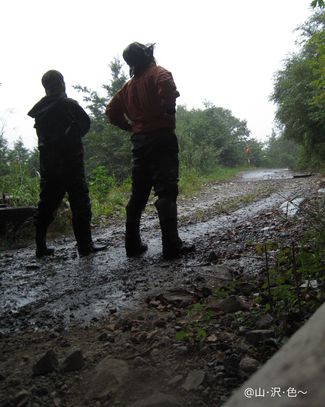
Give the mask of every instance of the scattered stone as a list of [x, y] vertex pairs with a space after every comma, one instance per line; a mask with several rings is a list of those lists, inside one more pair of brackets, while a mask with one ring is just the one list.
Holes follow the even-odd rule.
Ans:
[[27, 406], [28, 402], [29, 402], [30, 394], [28, 391], [24, 390], [22, 390], [14, 396], [13, 401], [14, 405], [17, 406], [22, 407]]
[[45, 375], [53, 371], [57, 368], [59, 364], [58, 359], [55, 352], [53, 350], [49, 350], [40, 358], [33, 367], [33, 373], [35, 376], [40, 375]]
[[134, 359], [133, 363], [134, 367], [141, 367], [147, 365], [147, 361], [143, 358], [139, 356], [138, 356]]
[[200, 269], [201, 274], [206, 275], [214, 275], [217, 280], [228, 281], [232, 279], [231, 271], [229, 267], [225, 265], [215, 264], [214, 264], [206, 266], [202, 266]]
[[233, 353], [230, 354], [225, 356], [224, 363], [223, 361], [225, 371], [230, 375], [237, 375], [239, 367], [240, 358], [237, 354]]
[[129, 406], [132, 407], [181, 407], [184, 405], [178, 401], [174, 396], [169, 395], [158, 392], [155, 392], [154, 394], [141, 400], [139, 400]]
[[189, 391], [193, 390], [197, 390], [199, 387], [203, 382], [205, 378], [205, 372], [202, 370], [194, 370], [190, 372], [189, 372], [182, 387], [186, 390]]
[[166, 326], [166, 321], [163, 319], [159, 319], [154, 322], [154, 326], [161, 328], [167, 327]]
[[159, 343], [158, 341], [157, 346], [164, 346], [166, 347], [170, 345], [171, 341], [171, 339], [167, 336], [163, 336], [159, 339]]
[[244, 311], [248, 311], [251, 307], [238, 296], [234, 295], [232, 295], [227, 298], [221, 301], [218, 305], [221, 310], [226, 313], [233, 313], [241, 310]]
[[114, 342], [115, 340], [114, 335], [110, 334], [106, 332], [104, 332], [100, 334], [97, 339], [100, 341], [107, 342], [115, 343]]
[[299, 288], [312, 288], [317, 289], [318, 287], [318, 281], [316, 280], [305, 280], [305, 282], [299, 286], [301, 287]]
[[53, 401], [54, 407], [58, 407], [62, 406], [62, 403], [60, 398], [56, 397], [53, 399]]
[[[98, 400], [110, 397], [117, 392], [118, 389], [126, 383], [128, 377], [129, 369], [128, 364], [123, 360], [106, 357], [96, 366], [95, 370], [92, 375], [92, 379], [90, 384], [90, 388], [88, 394], [88, 399], [96, 399]], [[87, 387], [89, 382], [87, 379]]]
[[244, 339], [240, 341], [237, 344], [237, 348], [241, 351], [245, 353], [247, 353], [251, 346], [252, 345], [248, 344]]
[[260, 342], [264, 341], [268, 338], [272, 337], [274, 334], [274, 330], [272, 329], [261, 329], [259, 330], [253, 330], [246, 332], [246, 340], [253, 345], [257, 345]]
[[176, 375], [176, 376], [169, 380], [167, 384], [170, 386], [176, 385], [177, 384], [183, 380], [183, 376], [181, 375]]
[[211, 335], [210, 335], [206, 338], [207, 342], [211, 342], [213, 343], [217, 341], [218, 339], [217, 335], [213, 334]]
[[265, 314], [258, 320], [256, 324], [257, 328], [262, 329], [267, 328], [272, 325], [272, 324], [274, 321], [273, 317], [269, 314]]
[[174, 344], [173, 346], [176, 352], [181, 355], [184, 355], [188, 353], [188, 349], [187, 346], [179, 344]]
[[70, 347], [71, 345], [69, 341], [67, 339], [63, 338], [62, 340], [61, 338], [59, 343], [60, 347]]
[[254, 373], [257, 369], [259, 365], [259, 362], [255, 359], [248, 356], [246, 356], [240, 361], [239, 366], [239, 368], [245, 373], [249, 374]]
[[147, 340], [149, 340], [155, 337], [159, 331], [158, 330], [154, 330], [152, 331], [147, 333]]
[[83, 355], [80, 349], [75, 349], [71, 354], [67, 356], [63, 363], [62, 370], [66, 372], [80, 370], [84, 365], [84, 360]]
[[178, 307], [185, 307], [192, 304], [192, 303], [196, 302], [197, 298], [197, 296], [193, 293], [181, 288], [177, 288], [168, 291], [165, 293], [161, 294], [156, 298], [159, 300], [163, 303], [166, 304], [171, 304]]
[[161, 354], [162, 353], [158, 350], [160, 349], [154, 348], [150, 353], [151, 358], [155, 359], [158, 358], [159, 358], [159, 357]]

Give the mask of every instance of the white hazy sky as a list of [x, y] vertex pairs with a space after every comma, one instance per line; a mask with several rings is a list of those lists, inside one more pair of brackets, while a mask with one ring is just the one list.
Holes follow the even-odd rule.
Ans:
[[131, 42], [156, 43], [155, 57], [158, 63], [171, 71], [181, 95], [177, 102], [191, 108], [200, 108], [205, 99], [216, 105], [231, 110], [234, 116], [247, 120], [252, 137], [262, 141], [271, 134], [275, 108], [268, 99], [273, 87], [273, 75], [282, 65], [283, 59], [296, 49], [295, 41], [298, 37], [295, 28], [306, 21], [312, 12], [309, 0], [165, 0], [160, 2], [151, 0], [6, 0], [0, 2], [0, 34], [1, 42], [0, 87], [0, 120], [5, 123], [5, 136], [10, 142], [21, 136], [28, 149], [34, 147], [37, 143], [32, 121], [25, 113], [45, 94], [40, 81], [42, 74], [52, 68], [62, 72], [65, 78], [68, 96], [75, 98], [85, 108], [82, 96], [72, 89], [72, 85], [79, 84], [98, 90], [110, 80], [108, 64], [115, 57], [121, 57], [124, 48]]

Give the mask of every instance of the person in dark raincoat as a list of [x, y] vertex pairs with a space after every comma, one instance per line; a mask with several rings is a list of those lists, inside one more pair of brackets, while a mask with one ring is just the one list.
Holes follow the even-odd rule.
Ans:
[[54, 249], [46, 247], [46, 233], [48, 227], [54, 219], [55, 213], [67, 192], [72, 214], [72, 225], [77, 244], [79, 255], [84, 256], [106, 248], [107, 246], [98, 247], [93, 244], [91, 232], [91, 205], [85, 176], [82, 137], [90, 130], [90, 120], [87, 114], [76, 101], [67, 97], [65, 90], [65, 83], [62, 74], [54, 69], [43, 74], [42, 81], [46, 94], [27, 114], [35, 120], [35, 127], [38, 138], [38, 146], [40, 158], [40, 196], [37, 213], [35, 217], [36, 237], [36, 256], [41, 257], [54, 254]]
[[131, 139], [133, 144], [132, 189], [131, 196], [126, 208], [126, 224], [125, 243], [126, 253], [128, 257], [138, 256], [147, 250], [147, 245], [142, 243], [139, 230], [141, 214], [146, 206], [152, 187], [158, 199], [155, 203], [159, 217], [162, 235], [163, 258], [172, 259], [195, 248], [184, 245], [178, 234], [177, 219], [178, 174], [179, 167], [178, 154], [178, 143], [175, 133], [175, 113], [176, 99], [179, 95], [171, 73], [162, 67], [157, 66], [153, 55], [154, 45], [144, 45], [136, 42], [129, 45], [123, 52], [123, 57], [129, 66], [131, 78], [113, 97], [106, 108], [106, 114], [110, 122], [122, 129], [132, 133]]

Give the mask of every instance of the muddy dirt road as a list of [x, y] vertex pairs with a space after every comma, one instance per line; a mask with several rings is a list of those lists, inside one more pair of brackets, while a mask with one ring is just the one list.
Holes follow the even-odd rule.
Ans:
[[[66, 327], [89, 324], [122, 308], [133, 307], [145, 297], [154, 291], [177, 286], [185, 281], [197, 277], [198, 267], [208, 264], [208, 256], [212, 250], [218, 251], [218, 243], [237, 225], [247, 225], [247, 234], [251, 226], [251, 222], [258, 214], [271, 212], [278, 209], [283, 202], [294, 198], [308, 196], [317, 186], [317, 177], [301, 178], [292, 178], [293, 174], [287, 170], [248, 171], [229, 183], [210, 183], [197, 196], [179, 201], [179, 209], [180, 237], [196, 245], [196, 252], [176, 261], [163, 261], [160, 256], [160, 235], [157, 218], [152, 203], [142, 218], [142, 239], [148, 243], [149, 250], [142, 258], [130, 260], [126, 258], [123, 245], [123, 224], [112, 226], [107, 229], [94, 231], [95, 241], [109, 240], [108, 250], [86, 258], [78, 258], [74, 241], [70, 236], [49, 242], [56, 248], [55, 256], [39, 260], [35, 259], [33, 243], [22, 249], [4, 251], [0, 252], [0, 283], [1, 287], [0, 308], [0, 329], [2, 333], [19, 332], [27, 329], [44, 330], [59, 326]], [[237, 260], [237, 265], [247, 273], [258, 269], [258, 261], [243, 259]], [[203, 277], [208, 280], [216, 278], [213, 269], [205, 268]], [[237, 242], [234, 236], [233, 243], [227, 242], [228, 246]], [[262, 238], [268, 234], [267, 229], [262, 234]]]

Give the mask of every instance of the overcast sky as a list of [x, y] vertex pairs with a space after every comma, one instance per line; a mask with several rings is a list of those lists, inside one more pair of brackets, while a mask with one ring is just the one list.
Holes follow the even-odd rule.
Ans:
[[11, 141], [21, 136], [28, 149], [34, 147], [37, 143], [32, 120], [25, 115], [44, 93], [40, 80], [43, 73], [50, 69], [57, 69], [63, 73], [67, 86], [68, 96], [75, 98], [85, 108], [81, 95], [72, 89], [72, 85], [81, 84], [96, 90], [109, 81], [109, 63], [115, 57], [121, 58], [123, 50], [130, 42], [156, 43], [155, 55], [157, 63], [171, 71], [181, 96], [177, 103], [196, 108], [203, 107], [203, 100], [210, 101], [216, 105], [231, 110], [234, 116], [247, 121], [253, 137], [262, 141], [271, 134], [275, 108], [268, 99], [273, 87], [273, 75], [282, 65], [283, 59], [296, 49], [295, 41], [298, 37], [295, 28], [306, 21], [312, 12], [309, 0], [165, 0], [161, 2], [150, 0], [27, 0], [7, 0], [0, 2], [0, 34], [1, 42], [0, 87], [0, 119], [5, 122], [5, 137]]

